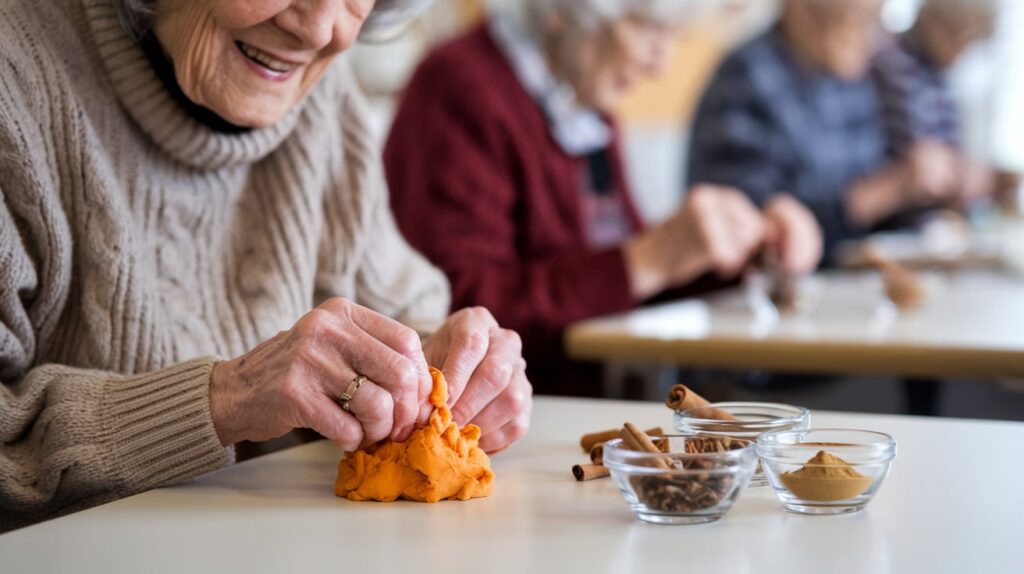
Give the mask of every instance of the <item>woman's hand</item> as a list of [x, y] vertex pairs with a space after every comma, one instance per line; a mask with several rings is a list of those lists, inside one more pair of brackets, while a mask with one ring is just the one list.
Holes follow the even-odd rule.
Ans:
[[918, 206], [929, 207], [956, 200], [962, 191], [964, 184], [964, 166], [960, 156], [956, 150], [941, 142], [924, 140], [913, 144], [907, 152], [905, 161], [910, 175], [910, 189], [912, 201]]
[[709, 271], [713, 271], [723, 277], [731, 277], [740, 273], [763, 242], [765, 231], [765, 223], [759, 211], [742, 192], [731, 188], [707, 185], [698, 185], [691, 189], [681, 210], [667, 221], [631, 240], [625, 247], [626, 264], [634, 296], [638, 300], [646, 299], [667, 288], [682, 285]]
[[802, 274], [814, 271], [822, 259], [824, 241], [822, 231], [814, 215], [801, 203], [790, 195], [779, 195], [769, 201], [763, 211], [767, 223], [766, 250], [786, 273]]
[[[213, 370], [210, 386], [210, 405], [213, 422], [222, 443], [228, 445], [244, 440], [260, 441], [278, 437], [296, 428], [310, 428], [339, 444], [347, 452], [386, 438], [403, 440], [413, 429], [427, 401], [432, 384], [418, 335], [408, 327], [344, 299], [332, 299], [301, 318], [292, 329], [281, 333], [238, 358], [217, 364]], [[367, 378], [349, 403], [350, 412], [345, 412], [336, 400], [360, 374]]]
[[423, 348], [428, 361], [443, 372], [448, 383], [449, 399], [455, 421], [461, 425], [472, 423], [482, 428], [481, 448], [490, 453], [501, 451], [525, 435], [529, 427], [532, 404], [532, 386], [526, 377], [521, 340], [515, 332], [500, 327], [490, 312], [482, 308], [467, 308], [453, 314], [438, 331], [425, 342]]

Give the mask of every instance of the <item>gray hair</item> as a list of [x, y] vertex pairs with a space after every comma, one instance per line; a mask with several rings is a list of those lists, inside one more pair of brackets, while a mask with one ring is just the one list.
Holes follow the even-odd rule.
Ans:
[[519, 8], [528, 25], [535, 29], [541, 27], [553, 17], [557, 17], [570, 26], [580, 30], [592, 31], [611, 22], [628, 17], [637, 17], [647, 20], [671, 24], [683, 21], [702, 10], [718, 4], [720, 0], [515, 0], [522, 4]]
[[134, 39], [138, 40], [147, 33], [151, 25], [151, 20], [157, 0], [119, 0], [116, 5], [121, 23], [124, 28]]
[[[360, 33], [360, 40], [372, 42], [389, 39], [401, 33], [410, 23], [423, 14], [434, 0], [376, 0], [370, 15], [366, 19]], [[141, 39], [151, 28], [157, 0], [118, 0], [116, 4], [120, 20], [125, 30], [136, 40]]]

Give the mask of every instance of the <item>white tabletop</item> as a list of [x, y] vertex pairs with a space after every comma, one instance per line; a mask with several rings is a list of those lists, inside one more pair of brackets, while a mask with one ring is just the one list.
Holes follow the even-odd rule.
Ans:
[[891, 433], [898, 439], [898, 457], [886, 482], [865, 512], [849, 516], [817, 517], [785, 513], [768, 488], [747, 489], [730, 514], [717, 523], [695, 526], [655, 526], [635, 521], [610, 479], [576, 484], [568, 469], [584, 459], [577, 443], [580, 434], [630, 421], [644, 425], [671, 425], [670, 413], [662, 405], [538, 398], [532, 431], [521, 443], [493, 459], [496, 477], [494, 496], [467, 502], [417, 503], [353, 503], [332, 495], [338, 453], [330, 444], [317, 443], [247, 462], [180, 486], [154, 491], [50, 522], [0, 536], [0, 570], [7, 572], [243, 572], [487, 572], [775, 572], [796, 573], [1019, 572], [1024, 560], [1019, 549], [1024, 527], [1024, 456], [1024, 424], [821, 413], [814, 413], [812, 425], [864, 428]]
[[901, 312], [884, 299], [880, 278], [874, 273], [835, 272], [820, 275], [811, 291], [816, 302], [807, 313], [779, 314], [766, 302], [758, 303], [746, 289], [734, 289], [709, 296], [581, 322], [569, 329], [566, 340], [568, 352], [576, 358], [596, 360], [637, 360], [700, 366], [839, 373], [843, 372], [945, 377], [1024, 377], [1024, 279], [994, 272], [931, 273], [922, 275], [929, 297], [920, 309]]

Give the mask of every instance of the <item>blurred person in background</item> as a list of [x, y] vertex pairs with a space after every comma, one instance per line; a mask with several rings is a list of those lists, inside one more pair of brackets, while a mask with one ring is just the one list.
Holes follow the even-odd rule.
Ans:
[[941, 148], [939, 152], [948, 157], [958, 181], [952, 201], [963, 204], [986, 197], [1006, 198], [1020, 187], [1019, 175], [996, 170], [984, 162], [968, 157], [963, 150], [959, 109], [947, 80], [947, 74], [971, 44], [991, 38], [998, 14], [998, 0], [925, 0], [915, 25], [905, 34], [887, 41], [874, 60], [874, 74], [881, 96], [890, 157], [897, 159], [905, 157], [916, 145]]
[[879, 27], [880, 0], [783, 0], [781, 17], [777, 25], [731, 54], [721, 65], [703, 97], [695, 119], [688, 164], [688, 180], [693, 185], [704, 183], [735, 187], [744, 191], [756, 203], [763, 206], [779, 193], [790, 193], [811, 209], [824, 229], [827, 251], [844, 239], [856, 238], [896, 216], [931, 205], [955, 193], [956, 174], [949, 165], [953, 156], [945, 147], [913, 144], [899, 159], [890, 160], [886, 153], [886, 140], [877, 91], [869, 73]]
[[409, 241], [446, 272], [453, 287], [453, 308], [480, 304], [523, 335], [529, 377], [541, 393], [594, 394], [600, 391], [600, 377], [595, 368], [567, 362], [562, 351], [561, 331], [573, 321], [626, 310], [666, 290], [690, 284], [712, 271], [722, 278], [735, 278], [757, 252], [768, 248], [785, 268], [797, 273], [813, 269], [821, 258], [821, 235], [811, 213], [785, 194], [766, 201], [759, 210], [739, 191], [725, 187], [694, 186], [680, 211], [660, 225], [646, 230], [635, 209], [622, 160], [613, 112], [638, 81], [663, 72], [676, 34], [697, 8], [709, 2], [669, 0], [527, 0], [495, 12], [483, 25], [433, 52], [420, 67], [406, 90], [385, 149], [385, 165], [396, 218]]

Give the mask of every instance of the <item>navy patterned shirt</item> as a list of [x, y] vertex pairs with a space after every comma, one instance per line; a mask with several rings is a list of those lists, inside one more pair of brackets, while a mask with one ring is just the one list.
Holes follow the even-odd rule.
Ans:
[[820, 221], [829, 250], [838, 241], [861, 235], [865, 231], [852, 225], [846, 216], [843, 197], [852, 184], [886, 165], [886, 144], [876, 89], [870, 77], [851, 82], [800, 66], [779, 32], [773, 29], [732, 53], [720, 67], [704, 95], [694, 123], [688, 166], [689, 184], [710, 183], [738, 187], [760, 205], [775, 194], [790, 193], [807, 205]]
[[912, 37], [905, 35], [888, 43], [876, 56], [873, 66], [873, 74], [878, 86], [883, 109], [890, 156], [899, 157], [914, 143], [923, 140], [936, 140], [958, 149], [961, 141], [958, 110], [945, 76], [941, 69], [933, 63]]

